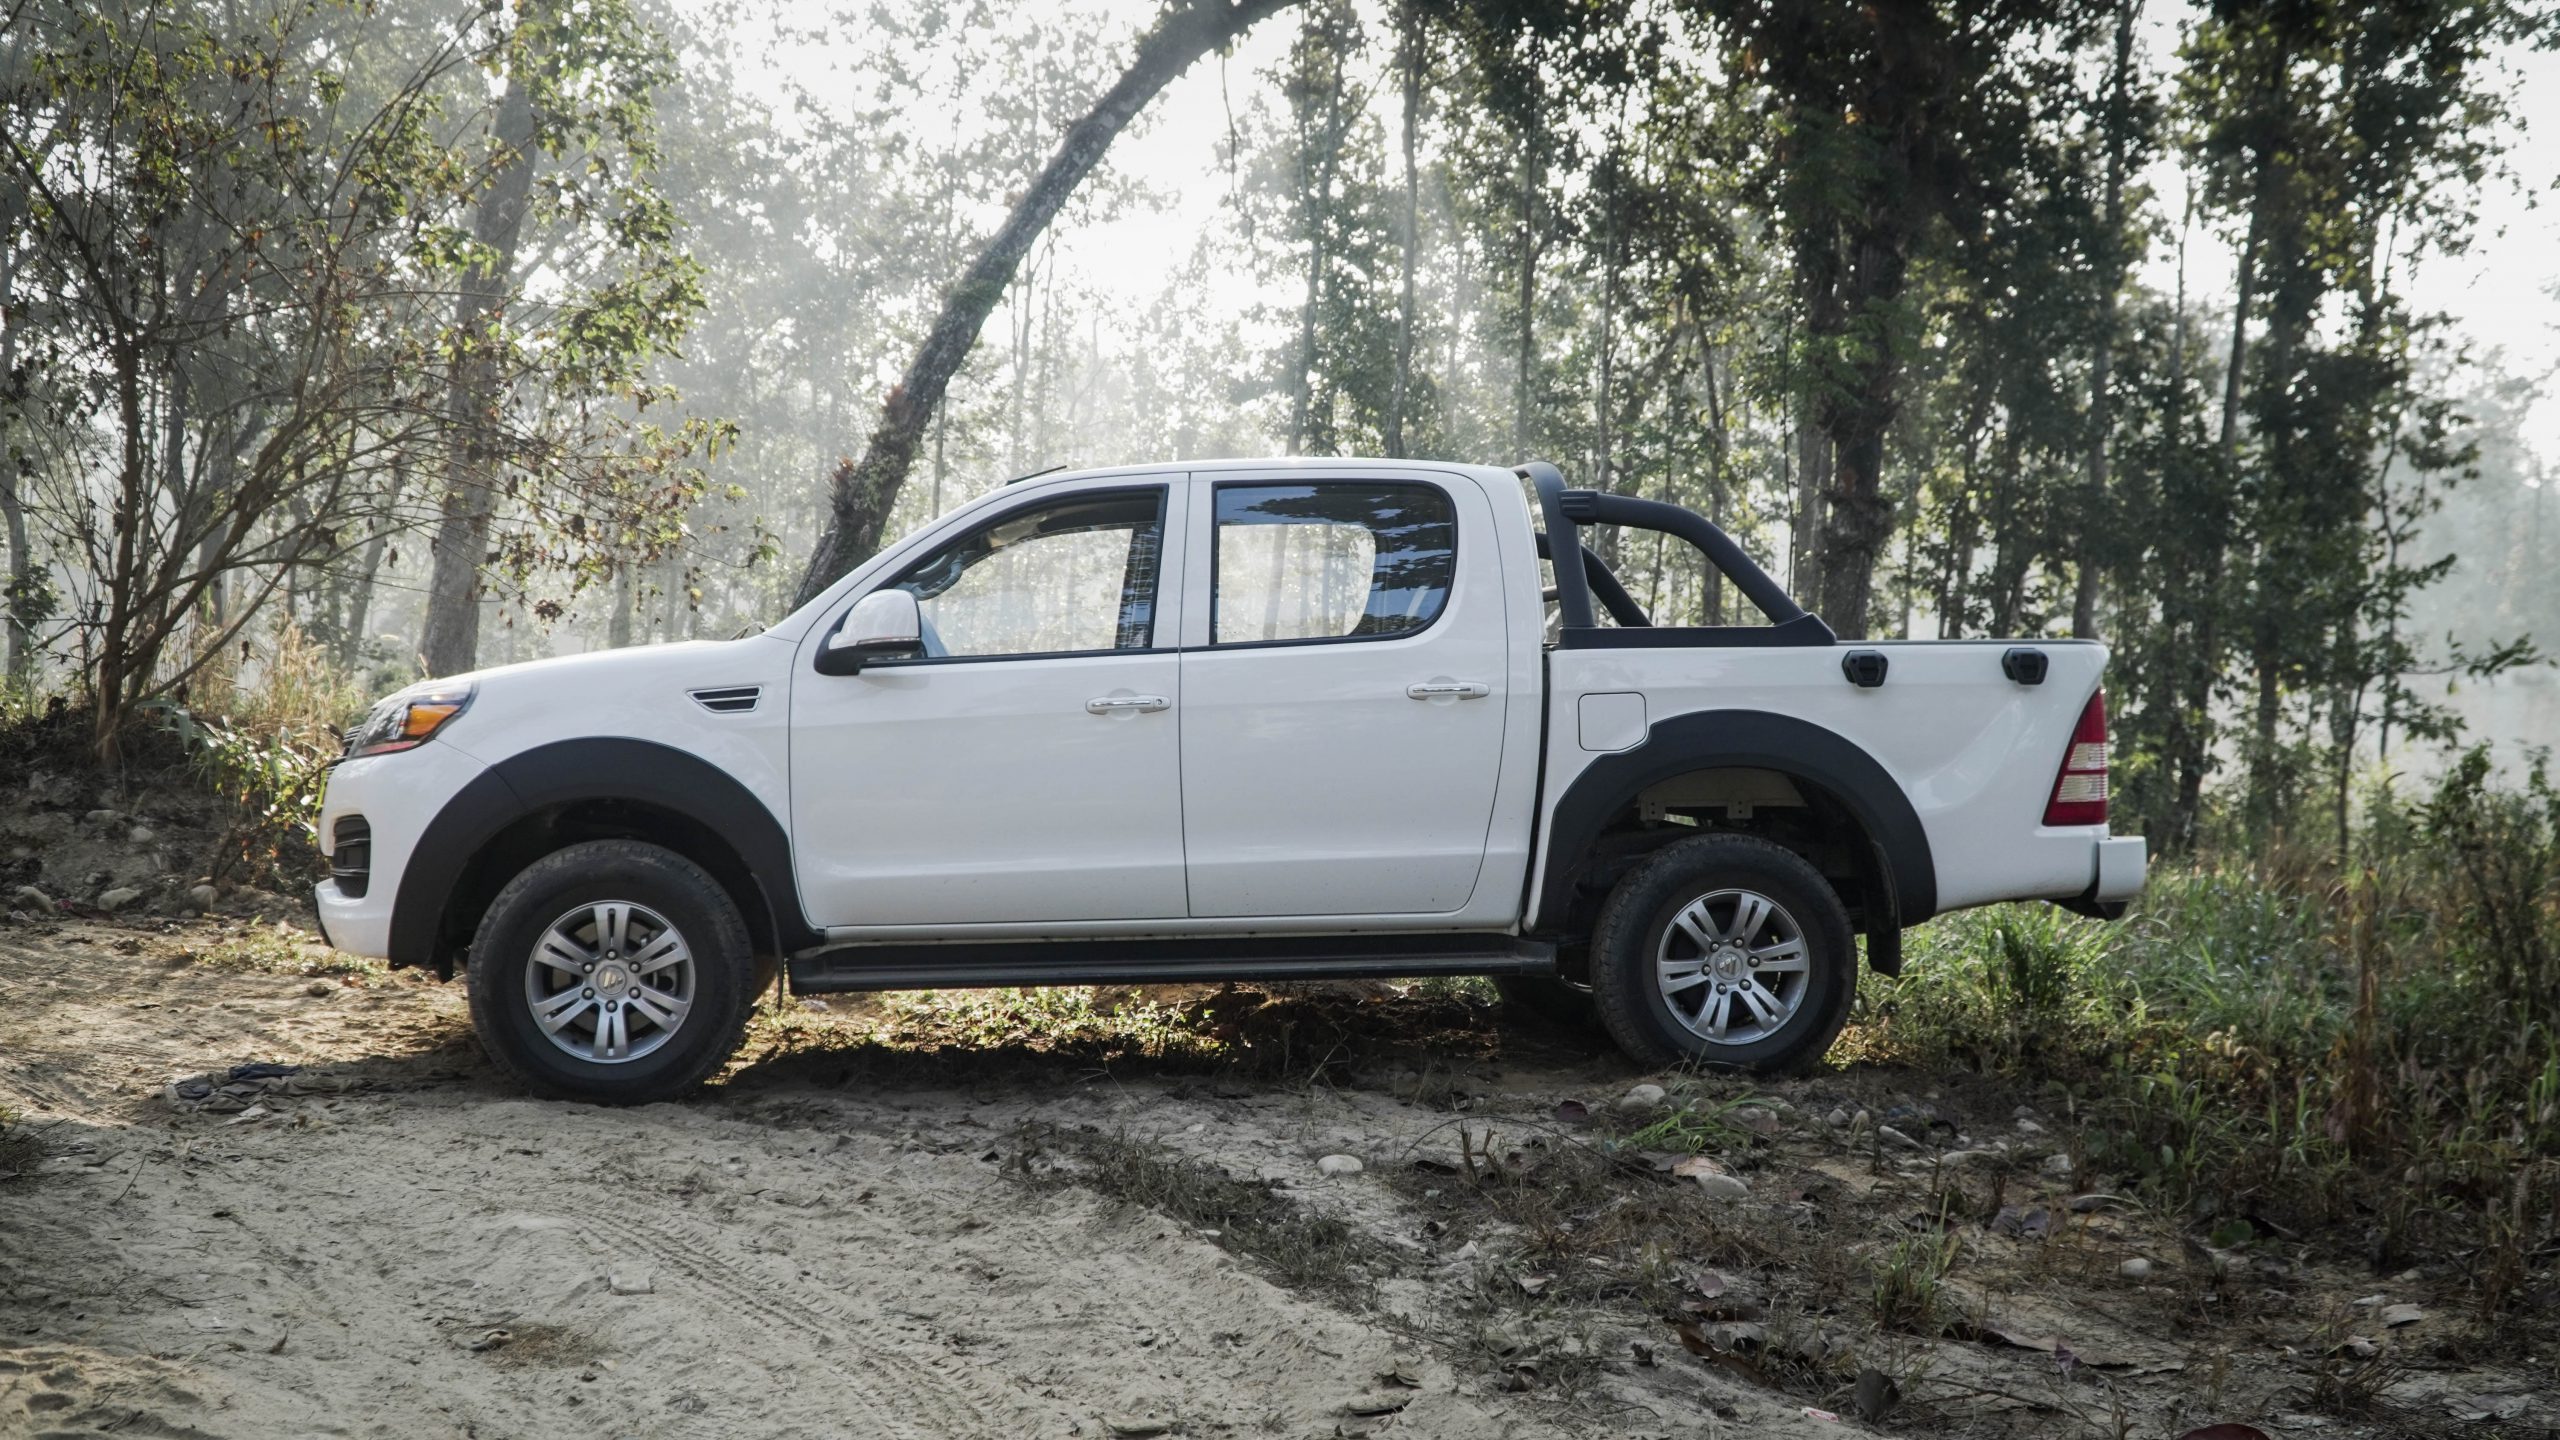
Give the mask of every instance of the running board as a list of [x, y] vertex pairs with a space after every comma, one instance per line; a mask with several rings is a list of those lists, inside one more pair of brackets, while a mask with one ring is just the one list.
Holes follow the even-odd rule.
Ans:
[[1554, 944], [1492, 933], [1217, 938], [1166, 940], [891, 943], [847, 945], [809, 953], [789, 961], [790, 986], [796, 993], [1021, 986], [1411, 978], [1458, 975], [1548, 976], [1557, 972]]

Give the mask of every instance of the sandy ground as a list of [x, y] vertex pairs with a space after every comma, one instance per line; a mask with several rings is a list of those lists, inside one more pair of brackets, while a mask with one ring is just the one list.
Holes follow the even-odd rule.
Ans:
[[[0, 1435], [304, 1436], [1226, 1436], [1827, 1436], [1882, 1433], [2177, 1435], [2189, 1422], [2245, 1417], [2277, 1434], [2429, 1434], [2480, 1393], [2512, 1423], [2462, 1434], [2539, 1434], [2560, 1415], [2525, 1375], [2432, 1368], [2393, 1419], [2368, 1425], [2301, 1414], [2280, 1355], [2367, 1276], [2297, 1277], [2292, 1300], [2199, 1331], [2175, 1287], [2119, 1284], [2119, 1254], [2145, 1249], [2176, 1271], [2176, 1239], [2111, 1229], [2003, 1269], [2004, 1241], [1974, 1241], [2008, 1329], [2045, 1324], [2106, 1370], [2057, 1379], [2050, 1344], [1892, 1344], [1911, 1399], [1873, 1428], [1822, 1378], [1780, 1386], [1688, 1352], [1664, 1317], [1605, 1300], [1568, 1311], [1540, 1300], [1535, 1249], [1497, 1222], [1449, 1208], [1461, 1126], [1536, 1136], [1561, 1093], [1607, 1100], [1640, 1078], [1596, 1048], [1409, 1056], [1375, 1085], [1260, 1081], [1169, 1068], [1044, 1066], [1012, 1056], [891, 1058], [771, 1043], [699, 1099], [620, 1112], [511, 1095], [472, 1050], [458, 987], [407, 976], [362, 980], [223, 971], [195, 962], [201, 929], [156, 922], [0, 925], [0, 1094], [46, 1154], [0, 1184]], [[1342, 1225], [1383, 1258], [1372, 1284], [1287, 1288], [1238, 1240], [1126, 1198], [1039, 1134], [1126, 1137], [1252, 1183]], [[1857, 1163], [1809, 1117], [1864, 1098], [1849, 1081], [1795, 1089], [1787, 1123], [1815, 1132], [1756, 1160], [1752, 1180], [1770, 1229], [1829, 1251], [1873, 1236], [1819, 1233], [1814, 1207], [1876, 1227], [1919, 1201], [1913, 1161]], [[167, 1094], [170, 1080], [261, 1060], [308, 1067], [231, 1114], [191, 1108]], [[1334, 1152], [1365, 1157], [1364, 1173], [1324, 1178], [1315, 1161]]]

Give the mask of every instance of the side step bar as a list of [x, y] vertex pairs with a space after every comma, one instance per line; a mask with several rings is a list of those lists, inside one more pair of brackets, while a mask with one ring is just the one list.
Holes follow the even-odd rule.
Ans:
[[1556, 973], [1555, 945], [1499, 933], [1220, 938], [1166, 940], [891, 943], [848, 945], [807, 953], [789, 961], [790, 986], [797, 993], [1019, 986], [1405, 978], [1457, 975], [1545, 976]]

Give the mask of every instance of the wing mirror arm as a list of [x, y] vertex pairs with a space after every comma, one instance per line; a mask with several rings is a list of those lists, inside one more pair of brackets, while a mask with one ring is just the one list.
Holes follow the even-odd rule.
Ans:
[[886, 659], [915, 658], [923, 653], [921, 613], [914, 593], [895, 587], [872, 592], [856, 603], [822, 645], [815, 662], [820, 674], [853, 675], [869, 663]]

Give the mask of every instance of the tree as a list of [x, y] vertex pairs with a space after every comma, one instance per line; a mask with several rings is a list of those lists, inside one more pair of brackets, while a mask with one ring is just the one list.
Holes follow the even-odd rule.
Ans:
[[[698, 267], [681, 246], [676, 215], [655, 184], [654, 92], [672, 79], [673, 55], [623, 0], [564, 7], [551, 0], [520, 0], [513, 20], [483, 62], [506, 80], [473, 172], [472, 218], [446, 347], [448, 437], [421, 658], [429, 674], [455, 674], [476, 664], [485, 569], [506, 557], [490, 552], [491, 525], [503, 500], [542, 482], [606, 497], [661, 464], [668, 437], [646, 435], [638, 453], [618, 456], [614, 445], [527, 443], [529, 426], [506, 412], [555, 406], [574, 397], [644, 409], [668, 397], [642, 382], [647, 362], [674, 349], [701, 306]], [[671, 441], [679, 453], [708, 442], [698, 428]]]
[[874, 551], [926, 431], [952, 380], [1027, 253], [1116, 139], [1165, 84], [1211, 50], [1221, 48], [1293, 0], [1175, 0], [1138, 43], [1136, 54], [1120, 77], [1069, 130], [1043, 172], [1016, 201], [1008, 215], [952, 289], [899, 383], [887, 395], [861, 459], [842, 462], [832, 476], [829, 517], [798, 587], [796, 604], [808, 601]]

